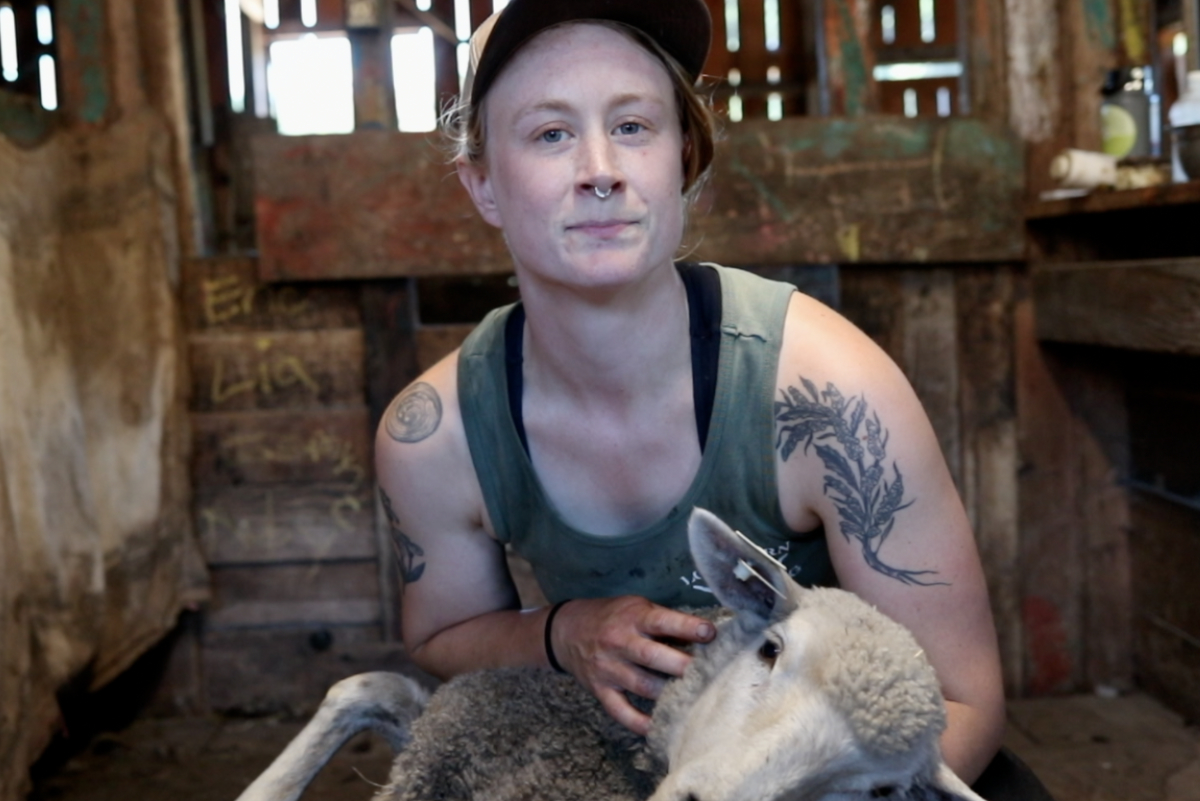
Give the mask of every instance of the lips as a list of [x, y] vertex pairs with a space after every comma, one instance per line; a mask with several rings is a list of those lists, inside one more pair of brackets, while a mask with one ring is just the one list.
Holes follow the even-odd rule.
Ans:
[[568, 230], [580, 232], [599, 237], [610, 237], [618, 235], [637, 222], [629, 220], [588, 220], [577, 223], [568, 226]]

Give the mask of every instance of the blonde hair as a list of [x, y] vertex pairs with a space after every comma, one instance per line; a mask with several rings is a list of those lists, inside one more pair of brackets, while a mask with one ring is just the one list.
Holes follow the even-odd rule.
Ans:
[[[710, 172], [718, 133], [717, 120], [708, 97], [701, 94], [684, 68], [651, 37], [639, 29], [625, 24], [608, 20], [573, 20], [545, 29], [550, 30], [564, 25], [593, 24], [610, 28], [624, 35], [656, 57], [665, 67], [672, 84], [684, 142], [682, 160], [684, 180], [682, 190], [685, 199], [690, 203], [698, 196]], [[486, 144], [486, 93], [477, 99], [467, 87], [441, 115], [442, 129], [450, 144], [454, 158], [478, 163], [484, 160]]]

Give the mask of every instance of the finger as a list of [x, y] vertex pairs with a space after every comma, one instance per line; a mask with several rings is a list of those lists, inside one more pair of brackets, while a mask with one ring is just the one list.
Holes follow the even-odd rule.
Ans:
[[[670, 676], [681, 677], [692, 659], [688, 654], [672, 646], [642, 637], [632, 643], [629, 649], [628, 658], [630, 662]], [[643, 693], [637, 693], [646, 697], [657, 697], [657, 695], [650, 696]]]
[[709, 642], [715, 635], [715, 628], [711, 622], [698, 617], [666, 608], [656, 606], [644, 619], [643, 632], [654, 637], [664, 637], [691, 642]]
[[622, 692], [614, 688], [607, 687], [598, 689], [596, 695], [606, 712], [616, 721], [637, 734], [644, 736], [648, 734], [650, 726], [650, 718], [632, 706]]

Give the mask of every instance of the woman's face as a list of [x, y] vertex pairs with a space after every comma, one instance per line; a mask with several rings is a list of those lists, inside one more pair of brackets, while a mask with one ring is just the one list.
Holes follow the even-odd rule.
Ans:
[[478, 163], [459, 162], [460, 175], [485, 220], [503, 230], [521, 278], [597, 288], [625, 283], [671, 262], [682, 238], [684, 223], [682, 136], [672, 83], [665, 67], [654, 56], [617, 31], [599, 25], [575, 24], [548, 30], [523, 47], [508, 64], [485, 97], [486, 139], [484, 158]]

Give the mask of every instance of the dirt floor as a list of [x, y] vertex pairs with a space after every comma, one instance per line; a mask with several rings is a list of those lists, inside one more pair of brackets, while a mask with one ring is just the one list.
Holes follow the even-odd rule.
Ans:
[[[1200, 729], [1186, 727], [1179, 717], [1145, 695], [1135, 694], [1119, 698], [1084, 696], [1011, 702], [1008, 745], [1033, 767], [1059, 801], [1200, 801]], [[102, 734], [58, 772], [40, 781], [30, 799], [39, 801], [232, 801], [302, 725], [273, 719], [142, 719], [120, 732]], [[306, 801], [366, 801], [386, 777], [391, 757], [386, 743], [373, 737], [363, 736], [351, 741], [319, 777], [305, 797]]]

